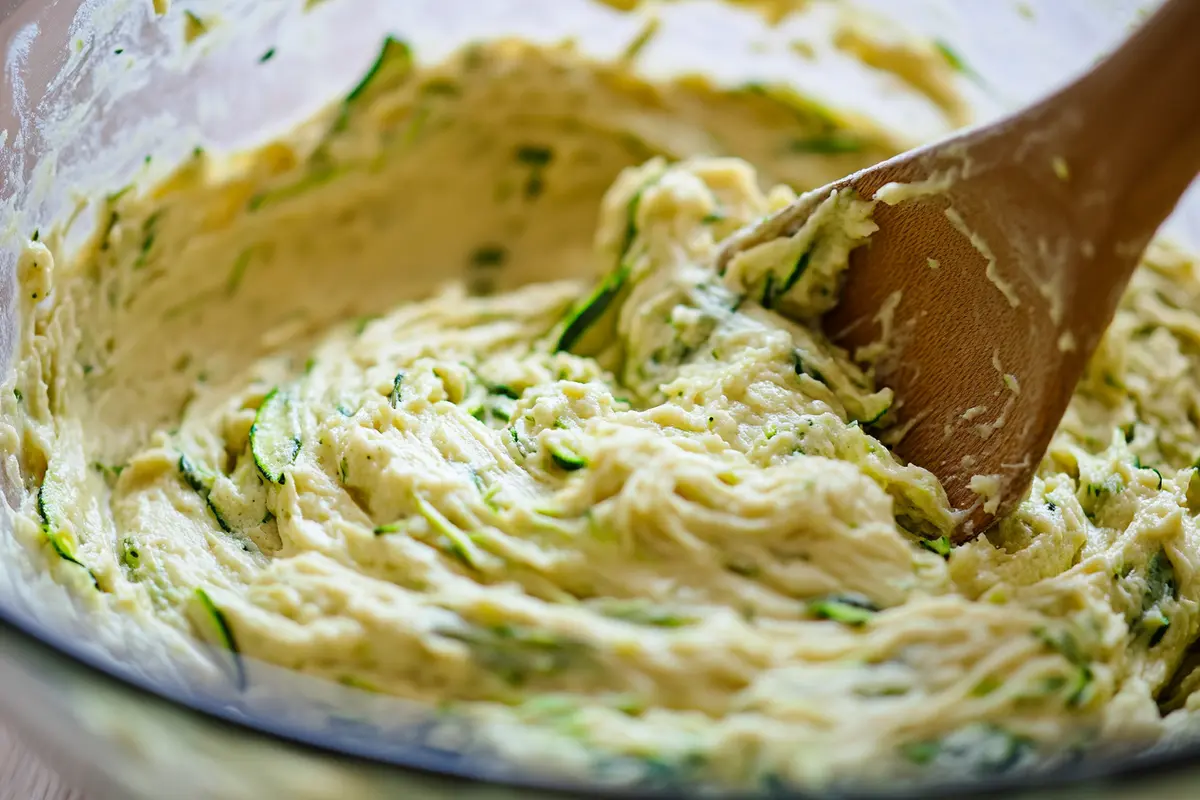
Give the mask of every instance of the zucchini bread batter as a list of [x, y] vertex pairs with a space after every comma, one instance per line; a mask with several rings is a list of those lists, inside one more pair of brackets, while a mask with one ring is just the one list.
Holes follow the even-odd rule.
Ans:
[[1200, 447], [1200, 280], [1193, 258], [1158, 244], [1147, 255], [1023, 503], [986, 538], [951, 548], [952, 513], [934, 476], [890, 454], [892, 393], [822, 335], [818, 317], [835, 303], [848, 253], [872, 234], [871, 202], [834, 195], [796, 236], [742, 256], [722, 275], [711, 266], [720, 241], [808, 189], [885, 157], [901, 144], [776, 86], [715, 87], [698, 78], [657, 85], [571, 52], [505, 41], [467, 49], [440, 65], [417, 68], [405, 43], [389, 38], [369, 74], [343, 101], [284, 140], [229, 160], [198, 152], [165, 182], [109, 196], [98, 231], [81, 256], [63, 261], [61, 233], [34, 234], [21, 255], [22, 326], [18, 362], [0, 402], [6, 478], [24, 488], [16, 531], [35, 559], [95, 615], [120, 619], [212, 680], [247, 684], [242, 657], [469, 714], [507, 755], [630, 780], [691, 780], [754, 788], [995, 773], [1058, 762], [1094, 747], [1147, 745], [1186, 725], [1200, 697], [1185, 653], [1200, 634], [1196, 468]]

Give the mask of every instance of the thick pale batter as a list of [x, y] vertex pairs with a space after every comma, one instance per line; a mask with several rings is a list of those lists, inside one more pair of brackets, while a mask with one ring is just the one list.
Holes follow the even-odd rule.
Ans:
[[5, 471], [25, 492], [16, 532], [39, 562], [98, 615], [124, 615], [139, 633], [222, 681], [245, 682], [242, 655], [367, 689], [444, 705], [475, 717], [509, 756], [574, 765], [583, 773], [759, 786], [998, 772], [1051, 763], [1105, 743], [1148, 743], [1164, 735], [1163, 709], [1191, 709], [1197, 677], [1180, 662], [1198, 633], [1195, 459], [1200, 452], [1200, 283], [1195, 260], [1157, 245], [1145, 260], [1021, 508], [985, 538], [952, 550], [950, 510], [934, 477], [893, 457], [877, 437], [890, 426], [891, 394], [822, 337], [816, 319], [834, 303], [848, 252], [871, 234], [870, 205], [847, 195], [829, 201], [800, 233], [712, 271], [721, 238], [790, 201], [792, 189], [821, 184], [889, 154], [892, 141], [775, 87], [717, 90], [698, 79], [658, 86], [574, 55], [510, 42], [470, 49], [441, 66], [416, 71], [405, 44], [389, 40], [374, 70], [341, 104], [288, 139], [225, 163], [199, 152], [164, 185], [111, 196], [100, 231], [81, 258], [56, 263], [57, 233], [27, 243], [19, 266], [24, 299], [20, 359], [0, 402]]

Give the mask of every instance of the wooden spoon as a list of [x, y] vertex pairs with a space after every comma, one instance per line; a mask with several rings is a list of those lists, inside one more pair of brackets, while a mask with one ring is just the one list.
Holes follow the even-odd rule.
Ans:
[[776, 215], [729, 238], [717, 260], [721, 269], [736, 252], [797, 231], [812, 210], [835, 190], [849, 189], [877, 201], [873, 217], [880, 229], [852, 254], [840, 305], [822, 321], [830, 337], [850, 351], [881, 339], [884, 319], [890, 315], [887, 355], [876, 363], [876, 379], [897, 391], [899, 418], [910, 427], [894, 450], [938, 476], [960, 520], [953, 538], [958, 543], [979, 534], [1019, 502], [1144, 249], [1200, 169], [1200, 0], [1169, 0], [1122, 47], [1080, 79], [1040, 103], [1000, 121], [899, 156], [807, 194]]

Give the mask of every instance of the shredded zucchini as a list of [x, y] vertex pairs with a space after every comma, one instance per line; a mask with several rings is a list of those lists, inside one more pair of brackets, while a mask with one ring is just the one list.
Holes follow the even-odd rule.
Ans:
[[817, 617], [855, 626], [863, 625], [870, 621], [879, 608], [867, 598], [860, 595], [846, 594], [840, 594], [824, 597], [810, 602], [808, 607], [810, 612]]
[[295, 460], [301, 448], [301, 442], [296, 417], [289, 394], [284, 390], [276, 388], [267, 395], [257, 413], [249, 434], [250, 447], [256, 464], [264, 477], [272, 483], [283, 484], [286, 479], [285, 471]]
[[246, 686], [246, 675], [244, 666], [241, 660], [240, 653], [233, 631], [226, 616], [213, 600], [206, 590], [199, 587], [195, 589], [189, 611], [190, 618], [199, 638], [203, 641], [215, 646], [219, 652], [226, 654], [225, 664], [238, 688], [243, 690]]

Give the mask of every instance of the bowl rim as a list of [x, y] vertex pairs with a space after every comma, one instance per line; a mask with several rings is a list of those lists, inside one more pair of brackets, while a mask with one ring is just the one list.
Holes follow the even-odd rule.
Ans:
[[[606, 798], [693, 798], [688, 785], [649, 787], [636, 785], [620, 787], [518, 774], [507, 769], [500, 775], [459, 755], [452, 756], [415, 745], [389, 749], [388, 754], [368, 752], [366, 748], [277, 720], [261, 710], [156, 683], [86, 649], [68, 637], [0, 603], [0, 637], [13, 639], [47, 659], [57, 659], [60, 667], [73, 670], [139, 702], [148, 702], [167, 712], [182, 712], [192, 720], [216, 732], [224, 731], [283, 747], [294, 753], [336, 759], [344, 765], [403, 771], [449, 782], [457, 792], [494, 792], [497, 788], [532, 791], [545, 798], [579, 797]], [[908, 785], [902, 789], [862, 786], [821, 791], [771, 788], [758, 792], [739, 790], [704, 793], [713, 797], [756, 797], [853, 800], [953, 800], [964, 797], [1018, 797], [1034, 792], [1117, 790], [1136, 783], [1146, 790], [1148, 779], [1163, 780], [1200, 765], [1200, 738], [1173, 748], [1129, 753], [1115, 757], [1084, 758], [1051, 769], [971, 780], [958, 779]], [[21, 720], [8, 717], [6, 721], [20, 734]]]

